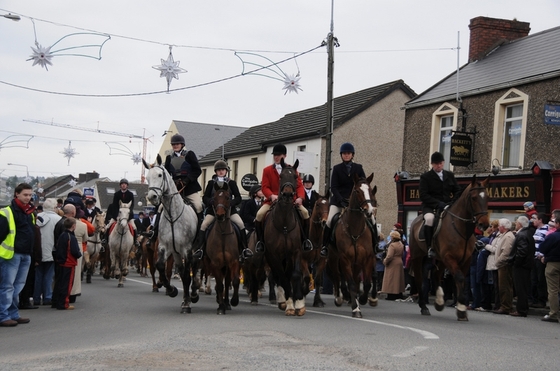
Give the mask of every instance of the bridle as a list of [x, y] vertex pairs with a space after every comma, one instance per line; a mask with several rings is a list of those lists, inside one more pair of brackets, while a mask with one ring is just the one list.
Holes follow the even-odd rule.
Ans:
[[169, 181], [164, 168], [160, 165], [156, 166], [161, 172], [162, 181], [160, 187], [150, 186], [149, 185], [148, 190], [154, 191], [157, 197], [155, 202], [152, 203], [156, 206], [159, 206], [159, 204], [163, 204], [163, 207], [171, 219], [167, 218], [169, 222], [173, 225], [174, 222], [180, 218], [184, 210], [184, 207], [180, 214], [175, 218], [171, 218], [171, 209], [170, 202], [167, 206], [163, 199], [166, 198], [171, 199], [176, 196], [181, 194], [179, 191], [172, 193], [170, 191]]
[[[480, 212], [475, 212], [474, 207], [471, 200], [469, 202], [470, 197], [466, 197], [465, 203], [467, 204], [468, 213], [473, 216], [470, 218], [463, 218], [455, 214], [448, 209], [446, 213], [450, 214], [452, 217], [460, 220], [466, 223], [476, 225], [482, 216], [488, 215], [488, 210], [478, 211]], [[476, 187], [472, 187], [468, 192], [484, 190], [485, 192], [485, 187], [480, 186]]]

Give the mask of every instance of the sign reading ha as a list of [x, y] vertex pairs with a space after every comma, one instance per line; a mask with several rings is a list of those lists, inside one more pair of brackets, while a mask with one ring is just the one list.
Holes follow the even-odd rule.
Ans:
[[560, 125], [560, 105], [553, 105], [545, 104], [544, 109], [544, 123], [547, 124], [556, 125]]

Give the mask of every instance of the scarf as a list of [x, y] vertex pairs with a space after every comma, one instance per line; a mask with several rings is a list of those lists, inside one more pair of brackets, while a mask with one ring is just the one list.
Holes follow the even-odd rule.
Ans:
[[31, 203], [25, 204], [18, 199], [14, 197], [14, 201], [17, 206], [27, 215], [29, 215], [35, 211], [35, 206], [32, 204]]

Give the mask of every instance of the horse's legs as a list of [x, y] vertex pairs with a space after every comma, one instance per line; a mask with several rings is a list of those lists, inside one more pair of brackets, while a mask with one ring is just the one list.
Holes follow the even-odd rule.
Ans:
[[169, 297], [173, 297], [177, 296], [178, 292], [177, 288], [170, 284], [170, 282], [166, 274], [166, 260], [165, 258], [166, 252], [164, 247], [160, 247], [158, 253], [158, 259], [155, 265], [157, 270], [159, 274], [159, 278], [163, 285], [166, 289], [166, 293]]
[[326, 259], [322, 258], [314, 263], [314, 273], [315, 293], [314, 298], [313, 307], [324, 307], [325, 304], [321, 297], [320, 293], [323, 286], [323, 273], [326, 263]]
[[368, 299], [372, 285], [372, 273], [374, 265], [371, 258], [369, 258], [366, 264], [363, 269], [362, 275], [363, 285], [363, 291], [359, 298], [359, 302], [362, 306], [368, 303]]
[[218, 315], [222, 314], [226, 314], [226, 309], [224, 301], [224, 296], [225, 292], [224, 287], [224, 277], [220, 269], [212, 269], [215, 280], [216, 301], [218, 304], [217, 313]]
[[464, 288], [465, 280], [465, 276], [468, 271], [471, 262], [462, 263], [464, 264], [460, 267], [455, 263], [457, 262], [451, 261], [448, 266], [451, 268], [451, 274], [452, 272], [455, 281], [457, 293], [457, 302], [456, 313], [458, 321], [468, 321], [467, 308], [467, 299], [465, 296]]
[[231, 304], [234, 308], [235, 307], [239, 304], [239, 295], [240, 277], [239, 279], [240, 274], [239, 273], [240, 270], [239, 263], [234, 261], [233, 268], [230, 267], [230, 273], [233, 289], [233, 294], [231, 300]]
[[424, 257], [418, 257], [411, 260], [411, 268], [414, 274], [414, 283], [416, 286], [418, 294], [418, 304], [421, 309], [421, 315], [430, 315], [430, 312], [426, 305], [428, 301], [428, 297], [429, 287], [426, 287], [426, 291], [423, 286], [424, 276]]
[[[292, 296], [295, 301], [295, 314], [298, 316], [303, 316], [306, 311], [305, 306], [305, 302], [303, 293], [304, 289], [301, 285], [305, 283], [308, 292], [309, 290], [309, 273], [307, 270], [307, 281], [303, 279], [302, 274], [302, 263], [308, 264], [300, 259], [299, 254], [296, 258], [295, 264], [291, 279], [291, 284], [293, 292]], [[305, 266], [304, 271], [307, 269]]]
[[275, 290], [276, 283], [275, 282], [272, 272], [270, 271], [267, 276], [267, 280], [269, 285], [269, 300], [270, 304], [277, 304], [277, 296]]

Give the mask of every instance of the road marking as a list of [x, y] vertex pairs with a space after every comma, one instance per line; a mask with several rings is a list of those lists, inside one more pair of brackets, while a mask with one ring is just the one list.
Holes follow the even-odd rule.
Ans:
[[[437, 340], [440, 338], [436, 334], [423, 330], [411, 327], [404, 326], [388, 323], [368, 319], [360, 318], [354, 318], [347, 315], [343, 315], [312, 310], [306, 309], [306, 313], [315, 313], [315, 314], [331, 316], [346, 319], [362, 321], [366, 322], [394, 328], [402, 329], [414, 332], [420, 335], [425, 339], [430, 340]], [[152, 285], [152, 282], [146, 282], [128, 278], [126, 279], [128, 280], [148, 285]], [[259, 305], [264, 305], [277, 308], [277, 305], [270, 304], [266, 303], [259, 303]], [[247, 303], [251, 302], [248, 300], [239, 300]], [[182, 288], [178, 288], [179, 291], [183, 291]], [[417, 349], [422, 347], [416, 347]]]

